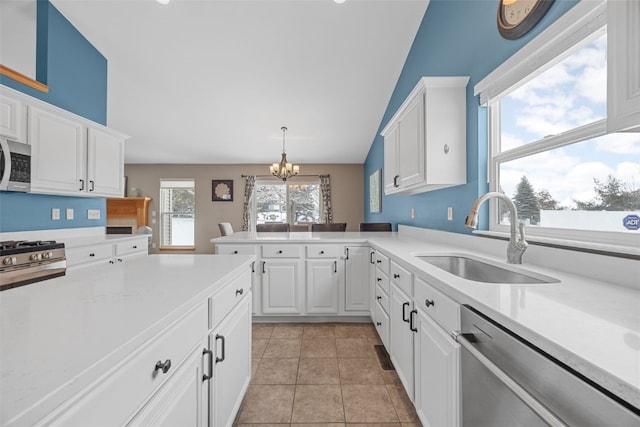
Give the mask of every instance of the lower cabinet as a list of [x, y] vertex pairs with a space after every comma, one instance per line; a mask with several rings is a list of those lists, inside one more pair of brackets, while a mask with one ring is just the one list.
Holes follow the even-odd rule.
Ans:
[[[238, 304], [214, 329], [209, 336], [209, 347], [212, 351], [205, 363], [210, 363], [213, 368], [213, 377], [210, 381], [209, 391], [210, 427], [228, 427], [232, 425], [250, 381], [251, 367], [251, 295], [245, 295]], [[178, 425], [193, 425], [187, 423], [177, 424]]]
[[302, 290], [300, 285], [304, 276], [302, 275], [303, 265], [301, 259], [263, 259], [260, 266], [262, 274], [262, 314], [302, 314], [303, 310], [302, 305]]
[[392, 283], [390, 288], [389, 337], [390, 346], [389, 353], [397, 374], [405, 389], [409, 397], [413, 402], [414, 394], [414, 332], [411, 328], [413, 315], [413, 307], [412, 298], [404, 293], [395, 283]]
[[459, 425], [459, 378], [460, 346], [422, 310], [418, 310], [416, 323], [417, 329], [416, 340], [414, 349], [415, 369], [415, 406], [422, 425], [428, 427], [450, 426], [454, 427]]
[[206, 346], [206, 342], [202, 342], [191, 354], [177, 373], [169, 380], [158, 394], [143, 408], [128, 425], [135, 426], [146, 426], [163, 427], [188, 426], [199, 427], [208, 426], [208, 405], [207, 401], [208, 395], [207, 387], [208, 383], [203, 380], [204, 373], [203, 364], [203, 350]]
[[345, 267], [345, 305], [344, 310], [348, 312], [353, 311], [361, 311], [368, 312], [370, 308], [369, 300], [370, 296], [369, 288], [370, 288], [369, 272], [371, 264], [371, 256], [369, 247], [357, 246], [347, 246], [345, 249], [346, 254]]
[[337, 259], [314, 259], [306, 261], [305, 272], [306, 270], [306, 312], [312, 314], [338, 314], [338, 295], [340, 282], [339, 278], [338, 263]]

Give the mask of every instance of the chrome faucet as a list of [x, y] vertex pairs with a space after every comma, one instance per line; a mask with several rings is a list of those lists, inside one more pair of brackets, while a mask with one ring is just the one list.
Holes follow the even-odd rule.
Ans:
[[[522, 264], [522, 257], [529, 244], [525, 241], [524, 230], [524, 223], [518, 223], [517, 210], [512, 200], [504, 194], [499, 192], [489, 192], [479, 197], [474, 203], [468, 216], [465, 221], [465, 227], [469, 228], [476, 229], [477, 225], [477, 219], [478, 211], [482, 203], [491, 198], [499, 198], [505, 202], [510, 212], [510, 239], [507, 248], [507, 263], [512, 264]], [[518, 235], [516, 239], [516, 224], [518, 224]]]

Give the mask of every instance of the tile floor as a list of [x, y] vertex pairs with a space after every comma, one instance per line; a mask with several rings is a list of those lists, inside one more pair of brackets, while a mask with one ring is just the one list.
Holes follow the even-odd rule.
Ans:
[[336, 427], [352, 424], [371, 424], [401, 427], [421, 426], [415, 411], [394, 371], [381, 369], [373, 347], [381, 343], [373, 324], [325, 323], [321, 324], [253, 324], [252, 370], [252, 381], [236, 419], [236, 427], [257, 427], [256, 424], [285, 425], [308, 427], [312, 424]]

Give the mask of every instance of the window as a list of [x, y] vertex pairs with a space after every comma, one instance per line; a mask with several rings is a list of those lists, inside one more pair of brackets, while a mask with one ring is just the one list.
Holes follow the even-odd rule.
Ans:
[[182, 247], [194, 247], [195, 213], [195, 185], [193, 180], [161, 180], [160, 185], [160, 236], [161, 248]]
[[[580, 4], [566, 14], [573, 26], [562, 17], [528, 45], [476, 86], [476, 91], [489, 108], [490, 133], [489, 182], [491, 191], [500, 191], [511, 197], [518, 209], [519, 219], [527, 224], [527, 234], [584, 241], [611, 243], [631, 242], [635, 231], [625, 228], [623, 219], [640, 213], [640, 133], [607, 133], [607, 38], [605, 21], [606, 7], [587, 6]], [[497, 199], [491, 205], [490, 231], [506, 231], [510, 222], [508, 211]], [[578, 20], [574, 13], [582, 14]]]
[[302, 182], [297, 180], [293, 182], [257, 181], [255, 185], [255, 217], [258, 224], [271, 222], [295, 224], [307, 224], [320, 222], [321, 214], [321, 199], [320, 182], [316, 180]]

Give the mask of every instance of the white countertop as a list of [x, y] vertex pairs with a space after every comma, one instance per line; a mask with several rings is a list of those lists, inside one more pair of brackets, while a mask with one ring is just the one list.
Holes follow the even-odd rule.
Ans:
[[401, 260], [403, 266], [461, 304], [469, 304], [574, 369], [640, 409], [640, 289], [611, 284], [623, 281], [636, 281], [640, 275], [640, 261], [543, 247], [530, 247], [520, 268], [557, 279], [560, 283], [527, 285], [488, 284], [462, 279], [417, 258], [413, 254], [440, 254], [447, 253], [468, 254], [506, 265], [506, 241], [449, 233], [429, 231], [407, 227], [400, 234], [394, 233], [238, 233], [211, 241], [215, 243], [271, 243], [281, 242], [296, 243], [323, 242], [327, 243], [364, 242]]
[[215, 292], [217, 288], [242, 271], [254, 257], [248, 256], [177, 255], [152, 255], [129, 262], [68, 271], [65, 276], [7, 290], [0, 293], [0, 425], [5, 425], [10, 420], [28, 410], [44, 415], [60, 403], [61, 399], [70, 397], [107, 369], [106, 360], [129, 354], [139, 343], [154, 336], [176, 318]]

